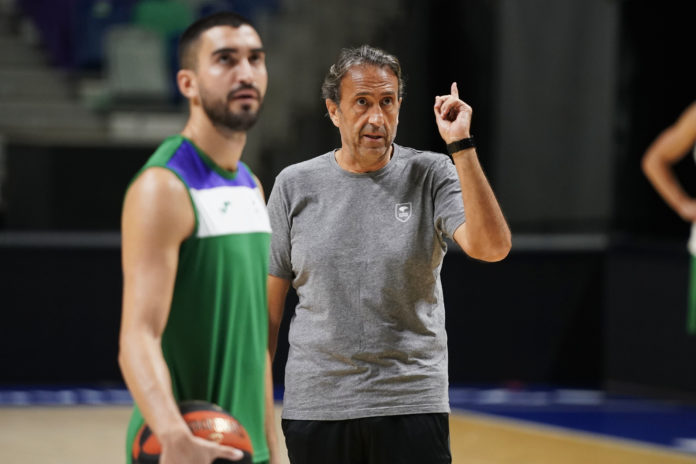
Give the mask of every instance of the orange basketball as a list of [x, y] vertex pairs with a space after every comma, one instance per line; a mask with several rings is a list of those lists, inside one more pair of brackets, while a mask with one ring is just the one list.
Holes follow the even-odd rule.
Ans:
[[[187, 401], [179, 404], [180, 411], [187, 424], [195, 436], [213, 441], [239, 449], [244, 452], [244, 458], [238, 462], [220, 458], [216, 459], [213, 464], [233, 463], [246, 464], [252, 464], [253, 448], [248, 434], [242, 425], [231, 415], [217, 405], [203, 401]], [[161, 452], [161, 445], [146, 423], [142, 425], [135, 438], [132, 449], [133, 464], [155, 464], [159, 462], [159, 456]]]

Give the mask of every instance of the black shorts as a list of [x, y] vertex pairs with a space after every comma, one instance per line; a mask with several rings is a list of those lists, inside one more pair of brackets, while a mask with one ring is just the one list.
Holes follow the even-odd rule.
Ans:
[[371, 417], [339, 421], [282, 420], [282, 427], [291, 464], [451, 464], [451, 455], [449, 441], [449, 415], [445, 413]]

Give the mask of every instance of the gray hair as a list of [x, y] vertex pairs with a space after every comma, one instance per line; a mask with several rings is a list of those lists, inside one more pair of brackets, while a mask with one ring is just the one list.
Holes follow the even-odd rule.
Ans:
[[336, 103], [340, 103], [340, 83], [347, 72], [352, 68], [357, 66], [366, 65], [381, 67], [388, 67], [398, 79], [398, 97], [401, 98], [404, 93], [405, 86], [399, 61], [396, 57], [380, 49], [368, 45], [364, 45], [357, 48], [346, 48], [342, 49], [335, 64], [330, 67], [322, 85], [322, 98], [331, 100]]

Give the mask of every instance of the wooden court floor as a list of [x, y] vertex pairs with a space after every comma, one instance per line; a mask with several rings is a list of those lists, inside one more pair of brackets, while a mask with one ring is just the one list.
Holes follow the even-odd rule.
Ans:
[[[657, 447], [568, 432], [555, 428], [531, 426], [510, 420], [475, 414], [456, 412], [451, 417], [451, 443], [454, 463], [459, 464], [671, 464], [696, 464], [696, 456], [674, 453]], [[131, 407], [115, 406], [104, 407], [84, 406], [69, 407], [16, 407], [0, 408], [0, 463], [34, 464], [124, 464], [123, 438]]]

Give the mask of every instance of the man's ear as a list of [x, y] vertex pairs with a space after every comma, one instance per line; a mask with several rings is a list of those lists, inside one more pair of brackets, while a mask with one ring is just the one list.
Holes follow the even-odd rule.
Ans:
[[195, 74], [193, 70], [187, 69], [180, 69], [177, 74], [177, 83], [180, 91], [183, 96], [190, 100], [194, 98], [198, 97], [198, 88]]
[[330, 99], [326, 99], [325, 102], [329, 116], [336, 127], [339, 127], [339, 121], [338, 116], [337, 114], [339, 110], [338, 105], [334, 101]]

